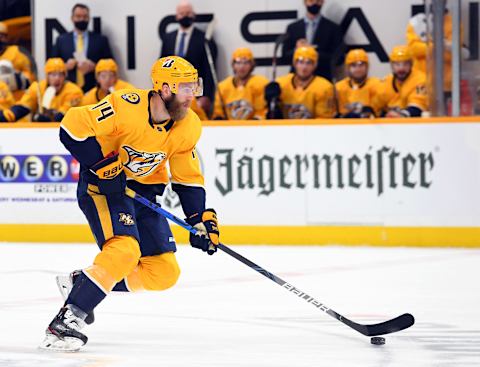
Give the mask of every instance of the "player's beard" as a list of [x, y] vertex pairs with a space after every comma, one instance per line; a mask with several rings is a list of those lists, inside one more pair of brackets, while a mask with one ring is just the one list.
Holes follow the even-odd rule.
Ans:
[[366, 75], [359, 78], [356, 78], [352, 76], [351, 78], [355, 83], [359, 85], [365, 82], [365, 81], [367, 77]]
[[412, 71], [407, 71], [409, 72], [396, 73], [395, 76], [398, 81], [403, 82], [407, 79], [411, 72]]
[[297, 74], [296, 76], [300, 82], [305, 83], [312, 79], [313, 79], [314, 75], [312, 74], [310, 74], [303, 76]]
[[177, 97], [174, 93], [169, 101], [165, 101], [165, 105], [170, 116], [174, 121], [177, 121], [182, 119], [186, 116], [188, 109], [189, 108], [184, 107], [183, 104], [178, 101]]

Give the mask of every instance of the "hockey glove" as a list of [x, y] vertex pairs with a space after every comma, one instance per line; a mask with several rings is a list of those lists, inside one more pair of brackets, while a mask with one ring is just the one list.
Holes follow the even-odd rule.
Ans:
[[96, 175], [98, 176], [98, 188], [100, 193], [104, 195], [120, 194], [125, 192], [126, 184], [126, 176], [123, 170], [123, 165], [117, 152], [112, 152], [103, 159], [92, 166], [90, 170]]
[[277, 99], [280, 97], [281, 91], [280, 85], [276, 82], [271, 82], [266, 85], [265, 90], [265, 99], [267, 103], [270, 103], [273, 99]]
[[33, 121], [38, 122], [51, 122], [53, 121], [51, 117], [46, 114], [38, 114], [34, 116]]
[[200, 249], [212, 256], [217, 251], [217, 247], [219, 243], [219, 235], [218, 222], [215, 210], [213, 209], [207, 209], [200, 214], [196, 213], [186, 219], [187, 223], [197, 229], [197, 233], [195, 235], [190, 232], [190, 243], [192, 247]]

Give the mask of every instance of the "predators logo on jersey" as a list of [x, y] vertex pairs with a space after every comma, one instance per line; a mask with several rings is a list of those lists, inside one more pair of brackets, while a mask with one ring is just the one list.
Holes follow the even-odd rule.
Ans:
[[232, 119], [237, 120], [244, 120], [249, 119], [251, 115], [252, 117], [254, 111], [252, 106], [248, 101], [241, 99], [243, 100], [236, 100], [231, 102], [226, 105], [227, 110], [229, 111], [232, 118]]
[[140, 177], [147, 176], [154, 171], [156, 167], [166, 159], [167, 155], [163, 152], [149, 153], [151, 152], [140, 152], [128, 146], [121, 147], [128, 153], [128, 162], [123, 165], [134, 174], [134, 176]]
[[119, 222], [123, 223], [124, 225], [129, 226], [134, 225], [135, 223], [131, 214], [121, 213], [119, 213]]
[[309, 119], [313, 117], [312, 113], [308, 110], [306, 106], [302, 104], [284, 104], [283, 107], [283, 111], [282, 111], [284, 116], [289, 119]]

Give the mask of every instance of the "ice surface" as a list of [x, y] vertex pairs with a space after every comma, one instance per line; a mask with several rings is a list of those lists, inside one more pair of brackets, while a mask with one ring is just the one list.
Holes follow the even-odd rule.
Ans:
[[480, 366], [480, 294], [478, 284], [480, 277], [480, 250], [353, 247], [306, 247], [296, 246], [266, 247], [248, 246], [233, 249], [306, 292], [340, 313], [358, 322], [367, 323], [380, 322], [406, 312], [413, 313], [417, 323], [409, 329], [387, 336], [385, 346], [375, 346], [365, 337], [303, 301], [221, 251], [212, 257], [187, 246], [180, 246], [177, 255], [183, 273], [176, 287], [162, 293], [112, 294], [96, 309], [96, 322], [84, 330], [90, 340], [80, 353], [50, 353], [37, 350], [45, 328], [62, 304], [53, 275], [88, 266], [98, 250], [95, 245], [0, 244], [0, 367], [28, 367], [207, 366], [237, 367], [376, 366], [403, 367], [426, 366]]

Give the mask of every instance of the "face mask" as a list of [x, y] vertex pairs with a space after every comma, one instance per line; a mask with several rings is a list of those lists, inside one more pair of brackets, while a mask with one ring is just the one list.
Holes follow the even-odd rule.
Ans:
[[321, 8], [322, 7], [318, 4], [315, 4], [307, 6], [307, 11], [311, 14], [316, 15], [320, 12]]
[[179, 18], [179, 23], [182, 27], [186, 28], [190, 27], [193, 23], [195, 18], [187, 16], [180, 19]]
[[88, 21], [76, 21], [78, 22], [74, 22], [75, 27], [82, 32], [86, 30], [88, 26]]

